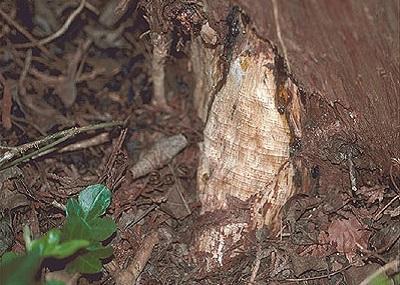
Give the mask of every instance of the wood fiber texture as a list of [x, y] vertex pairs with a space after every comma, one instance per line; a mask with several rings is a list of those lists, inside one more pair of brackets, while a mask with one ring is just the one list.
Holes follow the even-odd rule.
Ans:
[[[353, 134], [358, 144], [362, 146], [379, 166], [388, 169], [391, 158], [399, 158], [400, 126], [399, 61], [400, 56], [399, 39], [399, 0], [381, 1], [373, 0], [359, 1], [355, 0], [339, 1], [331, 1], [327, 0], [317, 1], [305, 0], [307, 1], [276, 1], [275, 8], [272, 1], [238, 1], [248, 12], [260, 36], [270, 39], [280, 46], [280, 50], [286, 49], [288, 62], [295, 77], [309, 90], [318, 92], [333, 105], [337, 115], [343, 121], [342, 127], [349, 137]], [[279, 21], [281, 41], [278, 39], [276, 26]], [[274, 8], [278, 11], [278, 21], [273, 15]]]
[[[325, 148], [324, 136], [329, 137], [340, 136], [343, 142], [357, 144], [368, 157], [367, 162], [385, 171], [389, 169], [392, 158], [400, 158], [400, 128], [399, 67], [400, 63], [399, 32], [399, 17], [400, 5], [398, 0], [379, 1], [375, 0], [351, 0], [335, 1], [325, 0], [315, 1], [309, 0], [301, 1], [251, 0], [234, 0], [231, 5], [239, 5], [249, 17], [252, 26], [259, 37], [269, 40], [278, 47], [279, 53], [287, 59], [291, 74], [296, 81], [308, 94], [303, 102], [306, 108], [303, 124], [305, 131], [303, 139], [304, 152], [311, 152]], [[225, 1], [208, 1], [212, 26], [217, 27], [221, 24], [224, 16], [215, 12], [227, 10]], [[320, 107], [321, 100], [326, 104], [326, 109]], [[321, 136], [324, 131], [328, 132]]]

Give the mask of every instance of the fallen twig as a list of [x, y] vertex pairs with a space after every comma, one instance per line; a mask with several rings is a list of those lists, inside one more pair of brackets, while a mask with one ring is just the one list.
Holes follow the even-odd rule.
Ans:
[[303, 278], [293, 278], [283, 279], [279, 281], [286, 282], [301, 282], [315, 280], [327, 278], [332, 276], [343, 272], [353, 266], [353, 264], [349, 264], [351, 265], [348, 265], [339, 270], [332, 272], [331, 272], [328, 274], [326, 274], [318, 276]]
[[117, 276], [115, 277], [117, 285], [134, 284], [143, 270], [149, 259], [154, 248], [159, 242], [159, 236], [157, 232], [152, 232], [144, 241], [141, 246], [138, 250], [132, 261], [125, 270], [120, 270], [122, 271], [117, 272]]
[[150, 207], [143, 213], [138, 217], [137, 217], [133, 220], [129, 222], [125, 225], [124, 229], [127, 229], [133, 226], [138, 223], [144, 218], [151, 212], [159, 207], [159, 205], [155, 204], [154, 204]]
[[26, 55], [23, 69], [21, 73], [20, 77], [18, 81], [18, 90], [19, 96], [17, 96], [16, 100], [23, 113], [26, 115], [27, 113], [20, 99], [20, 96], [25, 99], [27, 95], [25, 85], [25, 80], [30, 68], [32, 59], [32, 51], [30, 48], [26, 53]]
[[[0, 16], [1, 16], [11, 25], [19, 32], [26, 37], [29, 41], [34, 42], [38, 41], [25, 29], [21, 26], [15, 21], [6, 13], [2, 10], [0, 8]], [[38, 46], [38, 47], [47, 57], [52, 58], [52, 56], [48, 49], [43, 46]]]
[[174, 178], [176, 186], [175, 188], [187, 212], [187, 215], [189, 215], [192, 213], [190, 208], [181, 190], [184, 189], [184, 188], [180, 180], [177, 176], [175, 171], [173, 167], [169, 164], [169, 168]]
[[77, 96], [76, 81], [81, 72], [83, 68], [84, 62], [82, 59], [87, 50], [93, 41], [87, 40], [82, 44], [81, 44], [73, 56], [71, 60], [68, 64], [68, 67], [66, 75], [62, 77], [60, 84], [56, 85], [55, 88], [57, 94], [60, 98], [63, 103], [66, 107], [70, 107], [74, 102]]
[[390, 205], [398, 199], [400, 198], [400, 195], [397, 195], [386, 205], [375, 215], [374, 219], [375, 221], [379, 219], [380, 217]]
[[[394, 179], [393, 174], [393, 164], [392, 164], [389, 171], [391, 181], [394, 187], [395, 187], [395, 192], [398, 194], [386, 205], [375, 215], [374, 220], [378, 220], [380, 217], [389, 206], [398, 199], [400, 198], [400, 190]], [[393, 162], [395, 166], [398, 165], [400, 165], [397, 159], [392, 159]]]
[[80, 141], [62, 148], [58, 151], [59, 153], [68, 152], [84, 149], [106, 143], [110, 140], [109, 135], [108, 133], [102, 133], [98, 135], [88, 139]]
[[97, 182], [98, 184], [102, 183], [106, 180], [108, 172], [111, 170], [117, 158], [118, 154], [118, 153], [121, 149], [123, 143], [126, 137], [128, 130], [129, 129], [123, 129], [120, 134], [118, 139], [117, 142], [113, 144], [113, 148], [107, 160], [102, 173], [99, 178]]
[[42, 39], [38, 41], [34, 39], [29, 43], [15, 45], [16, 48], [25, 48], [34, 47], [38, 46], [39, 47], [44, 45], [54, 40], [62, 35], [66, 32], [73, 21], [80, 13], [85, 7], [86, 1], [86, 0], [81, 0], [80, 4], [77, 8], [77, 9], [73, 11], [67, 19], [59, 30], [45, 38]]
[[[74, 70], [73, 66], [78, 58], [78, 56], [82, 56], [83, 52], [86, 51], [92, 42], [91, 40], [86, 40], [81, 47], [76, 53], [73, 60], [69, 63], [68, 67], [68, 71], [67, 75], [62, 74], [58, 76], [49, 75], [42, 72], [31, 66], [30, 63], [32, 58], [27, 57], [24, 64], [17, 56], [17, 52], [13, 52], [15, 61], [18, 65], [22, 67], [24, 71], [26, 70], [33, 76], [40, 80], [44, 83], [51, 86], [58, 86], [65, 83], [72, 75], [74, 75], [73, 79], [75, 80], [75, 83], [80, 83], [88, 80], [92, 80], [106, 72], [105, 68], [95, 69], [87, 73], [81, 74], [81, 72], [78, 68], [75, 75], [69, 72]], [[81, 62], [80, 66], [82, 66], [82, 59]]]
[[258, 247], [255, 260], [254, 259], [253, 267], [250, 279], [248, 284], [250, 285], [255, 284], [256, 279], [261, 263], [262, 256], [261, 251], [262, 253], [262, 249], [259, 243], [258, 246]]
[[[121, 125], [123, 125], [123, 122], [116, 121], [118, 122], [111, 122], [103, 123], [95, 125], [91, 125], [82, 127], [76, 127], [66, 130], [50, 135], [38, 140], [18, 146], [4, 153], [2, 157], [0, 157], [0, 170], [16, 165], [19, 163], [35, 157], [35, 158], [56, 150], [55, 146], [78, 134], [93, 130], [95, 130]], [[34, 151], [27, 154], [24, 154], [33, 149], [37, 149]]]
[[99, 22], [103, 25], [108, 28], [110, 28], [118, 22], [123, 16], [127, 10], [131, 1], [132, 0], [109, 0], [102, 10], [102, 11], [99, 17]]
[[85, 6], [88, 10], [92, 12], [98, 16], [100, 15], [100, 11], [94, 6], [90, 3], [91, 2], [86, 1]]

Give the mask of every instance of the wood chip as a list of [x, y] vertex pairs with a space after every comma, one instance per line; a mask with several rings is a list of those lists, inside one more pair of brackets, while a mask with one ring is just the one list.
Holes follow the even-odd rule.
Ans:
[[130, 170], [132, 174], [132, 178], [135, 179], [146, 175], [152, 171], [161, 168], [167, 164], [180, 152], [186, 147], [188, 143], [186, 138], [181, 134], [171, 136], [160, 140], [155, 143], [147, 152], [143, 154], [139, 160]]

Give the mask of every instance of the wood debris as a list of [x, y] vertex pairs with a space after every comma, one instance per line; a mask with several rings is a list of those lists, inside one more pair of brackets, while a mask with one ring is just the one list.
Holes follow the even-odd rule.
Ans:
[[187, 146], [188, 142], [186, 138], [181, 134], [171, 136], [160, 140], [155, 143], [145, 154], [143, 154], [139, 160], [130, 170], [133, 179], [136, 179], [146, 175], [152, 171], [161, 168], [167, 164], [180, 152]]

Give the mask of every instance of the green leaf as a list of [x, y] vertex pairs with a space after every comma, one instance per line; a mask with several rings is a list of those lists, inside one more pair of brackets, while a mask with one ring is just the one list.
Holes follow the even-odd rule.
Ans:
[[79, 239], [71, 240], [61, 243], [60, 244], [61, 235], [61, 231], [57, 229], [52, 229], [45, 235], [41, 238], [37, 240], [32, 241], [30, 250], [35, 250], [43, 257], [65, 258], [73, 254], [78, 250], [89, 246], [90, 242], [87, 240]]
[[111, 193], [104, 185], [94, 185], [88, 187], [79, 194], [78, 200], [74, 199], [70, 199], [67, 204], [67, 221], [63, 229], [63, 240], [80, 239], [89, 239], [92, 241], [103, 241], [112, 235], [116, 230], [116, 225], [111, 218], [100, 218], [100, 216], [104, 214], [110, 203]]
[[110, 246], [106, 247], [102, 246], [100, 243], [96, 243], [88, 248], [86, 252], [76, 257], [72, 262], [67, 265], [67, 271], [72, 272], [77, 272], [89, 274], [97, 273], [101, 271], [102, 267], [101, 259], [107, 258], [112, 255], [112, 249]]
[[91, 238], [95, 241], [102, 241], [107, 239], [108, 238], [116, 231], [117, 227], [115, 223], [111, 217], [105, 217], [103, 218], [97, 218], [92, 220], [90, 225], [92, 230], [91, 233]]
[[0, 284], [5, 285], [31, 285], [34, 278], [40, 266], [42, 259], [40, 256], [39, 252], [35, 250], [26, 255], [17, 256], [7, 255], [7, 261], [2, 260], [0, 267]]
[[371, 285], [391, 285], [392, 283], [384, 273], [382, 274], [380, 274], [373, 278], [370, 282]]
[[28, 251], [38, 251], [41, 256], [45, 256], [45, 252], [50, 250], [60, 242], [60, 237], [61, 233], [60, 230], [56, 229], [52, 229], [39, 239], [28, 242], [30, 243], [27, 246]]
[[[91, 235], [91, 231], [90, 227], [86, 221], [80, 216], [73, 212], [67, 216], [67, 220], [63, 227], [62, 232], [62, 238], [64, 241], [78, 239], [85, 239], [83, 238], [89, 239]], [[70, 203], [70, 201], [68, 201], [67, 206], [67, 210]]]
[[393, 276], [392, 280], [393, 278], [394, 285], [400, 285], [400, 273], [399, 273], [394, 276]]
[[11, 251], [5, 253], [1, 256], [0, 261], [0, 266], [4, 265], [9, 262], [10, 262], [18, 257], [19, 255]]
[[[103, 246], [100, 242], [110, 237], [116, 230], [116, 223], [109, 217], [101, 217], [106, 211], [110, 204], [111, 198], [111, 191], [102, 185], [92, 185], [83, 190], [79, 195], [78, 199], [73, 198], [68, 200], [66, 207], [66, 221], [61, 231], [58, 229], [52, 229], [39, 239], [32, 240], [30, 231], [28, 225], [24, 229], [24, 238], [27, 250], [27, 254], [23, 255], [17, 255], [11, 252], [5, 253], [0, 260], [0, 285], [27, 285], [35, 283], [35, 276], [39, 269], [44, 258], [50, 257], [57, 258], [65, 258], [70, 256], [79, 251], [73, 260], [66, 266], [69, 271], [84, 273], [96, 273], [102, 270], [102, 264], [101, 260], [112, 255], [112, 248]], [[55, 280], [46, 281], [46, 285], [59, 285], [65, 283]]]
[[52, 257], [60, 259], [65, 258], [73, 254], [80, 249], [85, 248], [90, 245], [90, 242], [86, 240], [70, 240], [72, 241], [67, 241], [54, 247], [51, 251], [49, 251], [44, 255], [47, 257]]
[[80, 193], [78, 199], [70, 199], [67, 204], [67, 220], [63, 228], [62, 235], [62, 239], [64, 242], [75, 239], [82, 239], [90, 241], [90, 245], [86, 247], [86, 251], [82, 252], [67, 266], [68, 271], [84, 273], [96, 273], [102, 270], [102, 266], [101, 259], [108, 257], [112, 254], [112, 248], [102, 246], [100, 242], [107, 239], [116, 231], [117, 227], [114, 221], [109, 217], [101, 217], [106, 211], [110, 204], [111, 198], [111, 192], [104, 185], [94, 185], [88, 187]]
[[88, 187], [79, 194], [78, 200], [74, 199], [70, 199], [67, 204], [67, 221], [65, 224], [63, 231], [63, 240], [78, 239], [88, 239], [89, 236], [92, 241], [102, 241], [110, 237], [115, 232], [117, 228], [114, 222], [111, 218], [100, 218], [100, 216], [104, 214], [110, 204], [111, 198], [111, 192], [105, 186], [97, 184]]
[[99, 184], [89, 186], [82, 191], [79, 195], [79, 204], [84, 213], [87, 220], [90, 220], [99, 216], [103, 215], [110, 204], [111, 198], [111, 192], [106, 186]]
[[74, 217], [76, 216], [80, 217], [84, 217], [84, 213], [77, 199], [72, 198], [67, 201], [66, 209], [67, 219], [70, 217]]

